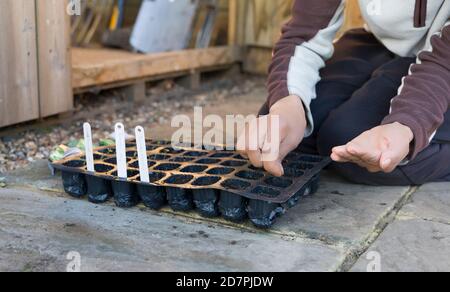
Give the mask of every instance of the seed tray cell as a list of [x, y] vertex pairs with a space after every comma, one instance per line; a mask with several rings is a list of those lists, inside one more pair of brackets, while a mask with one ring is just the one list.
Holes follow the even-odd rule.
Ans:
[[317, 191], [320, 171], [330, 163], [330, 159], [293, 152], [284, 160], [285, 176], [280, 178], [272, 176], [263, 170], [254, 167], [243, 157], [234, 151], [205, 151], [183, 146], [175, 149], [170, 146], [170, 142], [162, 141], [147, 141], [147, 153], [150, 176], [150, 183], [141, 182], [136, 144], [132, 142], [127, 143], [126, 148], [128, 171], [127, 179], [118, 179], [114, 146], [98, 148], [94, 153], [95, 173], [87, 172], [84, 155], [74, 156], [51, 164], [54, 168], [62, 171], [64, 187], [67, 193], [78, 198], [88, 195], [89, 200], [94, 203], [102, 203], [113, 197], [119, 207], [133, 207], [142, 201], [148, 208], [159, 209], [168, 203], [175, 211], [188, 211], [196, 209], [201, 215], [209, 218], [221, 215], [231, 221], [240, 222], [248, 218], [257, 226], [266, 228], [271, 226], [277, 217], [296, 204], [302, 196]]

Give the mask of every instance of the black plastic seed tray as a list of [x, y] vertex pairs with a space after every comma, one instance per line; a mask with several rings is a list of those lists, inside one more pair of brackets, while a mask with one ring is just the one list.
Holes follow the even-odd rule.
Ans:
[[96, 173], [91, 173], [86, 170], [85, 155], [74, 156], [51, 164], [56, 169], [61, 170], [65, 191], [72, 196], [80, 198], [87, 195], [92, 203], [103, 203], [113, 197], [118, 207], [133, 207], [141, 201], [148, 207], [158, 210], [167, 204], [176, 211], [189, 211], [196, 208], [203, 217], [217, 217], [221, 215], [226, 219], [236, 222], [240, 222], [248, 218], [257, 226], [265, 228], [272, 226], [278, 216], [284, 213], [286, 209], [294, 206], [301, 197], [317, 191], [320, 171], [330, 163], [330, 159], [317, 156], [306, 155], [298, 152], [293, 152], [284, 160], [285, 176], [280, 178], [272, 176], [266, 172], [250, 165], [248, 161], [236, 152], [230, 151], [212, 151], [200, 150], [189, 147], [172, 147], [170, 142], [160, 141], [147, 141], [147, 152], [150, 175], [150, 183], [140, 182], [138, 158], [135, 142], [128, 142], [127, 147], [128, 179], [124, 180], [117, 177], [115, 147], [104, 147], [96, 149], [94, 155]]

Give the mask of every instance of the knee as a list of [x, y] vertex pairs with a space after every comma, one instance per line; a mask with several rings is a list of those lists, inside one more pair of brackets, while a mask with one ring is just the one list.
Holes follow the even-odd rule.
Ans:
[[331, 154], [333, 148], [337, 146], [345, 145], [346, 144], [361, 134], [364, 130], [361, 125], [361, 122], [358, 123], [357, 119], [353, 116], [348, 113], [336, 110], [331, 113], [327, 119], [322, 125], [318, 133], [317, 138], [317, 145], [318, 151], [320, 155], [327, 156]]

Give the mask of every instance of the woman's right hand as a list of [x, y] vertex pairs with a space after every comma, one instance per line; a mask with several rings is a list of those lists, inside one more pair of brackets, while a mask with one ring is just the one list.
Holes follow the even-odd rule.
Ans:
[[[280, 100], [271, 107], [269, 115], [261, 117], [247, 124], [245, 132], [239, 138], [237, 144], [237, 148], [244, 156], [248, 157], [252, 164], [256, 167], [264, 169], [275, 176], [284, 176], [284, 171], [282, 162], [287, 155], [298, 147], [303, 140], [307, 124], [305, 110], [301, 99], [297, 96], [289, 96]], [[273, 121], [280, 121], [274, 123]]]

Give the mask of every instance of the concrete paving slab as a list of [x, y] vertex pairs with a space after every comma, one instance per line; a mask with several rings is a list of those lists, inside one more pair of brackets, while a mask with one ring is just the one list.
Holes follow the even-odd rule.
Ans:
[[97, 206], [82, 200], [75, 200], [26, 189], [17, 189], [5, 188], [0, 191], [0, 271], [64, 271], [69, 262], [66, 257], [72, 250], [81, 254], [82, 271], [328, 271], [336, 270], [343, 259], [343, 252], [336, 248], [324, 244], [318, 241], [279, 236], [260, 232], [250, 232], [216, 225], [193, 222], [177, 217], [167, 216], [149, 211], [143, 211], [138, 209], [122, 210], [110, 205]]
[[378, 239], [360, 259], [352, 269], [355, 272], [366, 272], [368, 266], [378, 265], [379, 271], [388, 272], [446, 272], [450, 271], [450, 225], [427, 221], [419, 219], [401, 219], [391, 223]]
[[329, 173], [322, 177], [319, 192], [313, 196], [305, 198], [299, 205], [288, 211], [286, 215], [282, 217], [274, 229], [281, 233], [290, 234], [306, 234], [310, 237], [317, 238], [330, 242], [341, 243], [347, 245], [356, 245], [360, 244], [366, 240], [383, 220], [405, 196], [410, 188], [408, 187], [373, 187], [351, 184]]
[[429, 184], [422, 187], [416, 192], [409, 203], [402, 208], [402, 213], [406, 216], [413, 216], [432, 221], [435, 221], [443, 223], [450, 224], [450, 183], [436, 183], [432, 184]]

